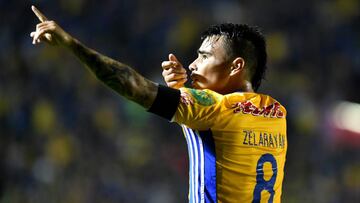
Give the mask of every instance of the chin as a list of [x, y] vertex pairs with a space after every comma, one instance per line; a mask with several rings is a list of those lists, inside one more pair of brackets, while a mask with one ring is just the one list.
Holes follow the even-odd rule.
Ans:
[[195, 89], [201, 89], [199, 90], [203, 89], [205, 89], [207, 88], [197, 82], [192, 82], [192, 88]]
[[192, 81], [191, 85], [193, 89], [201, 89], [198, 83], [199, 82]]

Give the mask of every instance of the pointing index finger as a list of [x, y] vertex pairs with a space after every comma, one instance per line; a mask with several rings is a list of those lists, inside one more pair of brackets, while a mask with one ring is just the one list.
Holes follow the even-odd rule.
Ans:
[[38, 18], [41, 22], [43, 22], [47, 20], [47, 19], [44, 14], [43, 14], [34, 6], [30, 7], [32, 8], [32, 10], [34, 13]]

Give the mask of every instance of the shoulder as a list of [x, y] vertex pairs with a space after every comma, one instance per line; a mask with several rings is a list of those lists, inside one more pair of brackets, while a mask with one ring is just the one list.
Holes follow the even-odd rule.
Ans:
[[206, 89], [202, 90], [195, 89], [189, 88], [180, 88], [181, 96], [181, 101], [187, 103], [200, 104], [198, 105], [205, 106], [211, 106], [215, 104], [220, 102], [223, 98], [224, 96], [211, 90]]
[[269, 95], [250, 92], [236, 92], [229, 94], [225, 95], [225, 100], [224, 104], [225, 104], [227, 108], [231, 108], [235, 111], [241, 112], [247, 114], [251, 113], [252, 115], [265, 114], [262, 116], [281, 117], [286, 117], [286, 108], [278, 101]]

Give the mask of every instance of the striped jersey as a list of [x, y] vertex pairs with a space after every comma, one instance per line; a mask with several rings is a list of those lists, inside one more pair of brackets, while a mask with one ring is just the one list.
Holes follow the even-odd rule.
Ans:
[[284, 174], [285, 157], [287, 149], [286, 126], [286, 110], [279, 102], [269, 96], [255, 93], [240, 92], [224, 95], [219, 94], [210, 90], [198, 90], [187, 88], [181, 88], [180, 101], [172, 121], [179, 123], [182, 127], [187, 142], [189, 157], [189, 193], [188, 197], [190, 203], [204, 203], [217, 202], [221, 203], [274, 202], [281, 202], [282, 185]]

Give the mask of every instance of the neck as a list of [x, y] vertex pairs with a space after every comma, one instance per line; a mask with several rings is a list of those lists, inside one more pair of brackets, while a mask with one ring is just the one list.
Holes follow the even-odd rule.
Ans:
[[222, 91], [218, 91], [219, 93], [224, 94], [229, 94], [235, 92], [241, 91], [242, 92], [254, 92], [253, 88], [251, 84], [252, 83], [246, 80], [244, 80], [240, 83], [238, 83], [234, 85], [229, 85], [227, 89], [223, 89]]
[[244, 81], [243, 82], [240, 86], [239, 85], [238, 91], [241, 90], [239, 91], [246, 92], [254, 92], [251, 82], [250, 82], [246, 80]]

